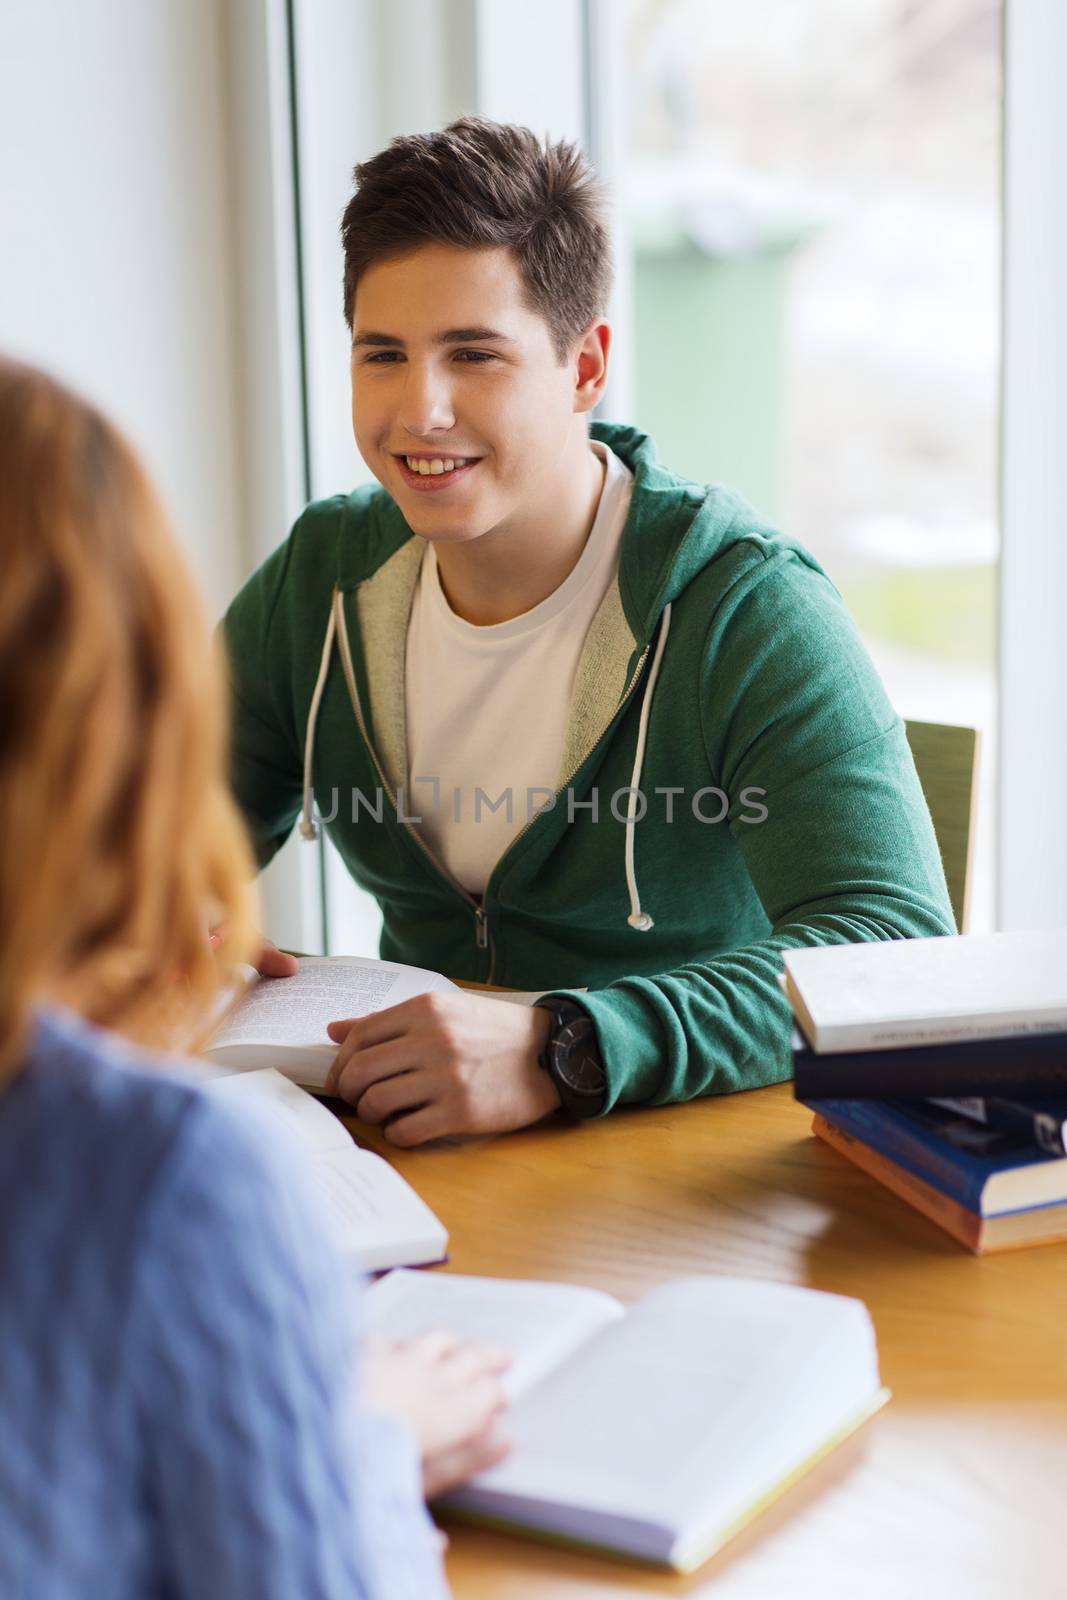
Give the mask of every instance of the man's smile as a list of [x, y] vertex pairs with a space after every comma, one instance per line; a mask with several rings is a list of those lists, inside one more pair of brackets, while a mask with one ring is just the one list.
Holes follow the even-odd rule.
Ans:
[[419, 491], [438, 491], [452, 487], [458, 479], [465, 478], [480, 461], [481, 457], [420, 452], [407, 454], [392, 453], [402, 477], [408, 486]]

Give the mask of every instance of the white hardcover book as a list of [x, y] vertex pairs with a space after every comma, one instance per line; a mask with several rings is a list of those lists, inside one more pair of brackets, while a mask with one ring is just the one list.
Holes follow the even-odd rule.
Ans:
[[438, 1218], [400, 1174], [382, 1157], [357, 1145], [341, 1122], [315, 1098], [275, 1070], [269, 1068], [205, 1077], [204, 1089], [227, 1103], [239, 1114], [265, 1118], [273, 1134], [282, 1137], [309, 1172], [322, 1200], [323, 1223], [340, 1253], [366, 1271], [439, 1262], [447, 1255], [448, 1234]]
[[1067, 1030], [1067, 930], [1048, 930], [855, 943], [785, 951], [785, 988], [811, 1048], [821, 1054], [908, 1047]]
[[442, 1507], [477, 1520], [618, 1552], [686, 1572], [701, 1563], [889, 1398], [880, 1380], [874, 1329], [862, 1302], [813, 1290], [723, 1277], [685, 1277], [654, 1290], [630, 1309], [598, 1292], [566, 1285], [394, 1272], [371, 1289], [366, 1298], [367, 1327], [400, 1338], [440, 1325], [513, 1348], [516, 1356], [509, 1382], [514, 1402], [507, 1424], [514, 1448], [503, 1462], [440, 1501]]
[[206, 1059], [235, 1072], [271, 1066], [294, 1081], [321, 1090], [338, 1047], [327, 1035], [326, 1024], [387, 1008], [426, 992], [455, 989], [450, 980], [435, 972], [402, 964], [357, 957], [303, 957], [294, 977], [262, 980], [249, 968], [250, 985], [227, 1011], [203, 1053]]

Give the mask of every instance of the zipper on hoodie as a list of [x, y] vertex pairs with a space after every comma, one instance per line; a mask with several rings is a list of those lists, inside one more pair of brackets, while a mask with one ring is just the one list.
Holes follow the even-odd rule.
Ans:
[[371, 743], [360, 711], [356, 714], [360, 731], [390, 802], [402, 825], [417, 844], [434, 868], [462, 897], [473, 912], [475, 947], [481, 951], [489, 950], [489, 970], [485, 982], [492, 983], [495, 969], [495, 951], [489, 931], [487, 913], [483, 903], [469, 893], [427, 843], [415, 826], [405, 819], [400, 819], [395, 793], [389, 783], [376, 751]]
[[[475, 948], [490, 951], [490, 964], [487, 982], [492, 983], [495, 970], [495, 950], [489, 929], [488, 913], [486, 908], [490, 887], [510, 852], [514, 849], [529, 829], [546, 812], [542, 810], [527, 820], [510, 842], [489, 875], [481, 903], [476, 901], [454, 877], [410, 824], [404, 823], [430, 860], [447, 880], [455, 886], [473, 908], [475, 919]], [[604, 742], [609, 730], [632, 697], [651, 650], [650, 643], [643, 650], [620, 700], [610, 724], [583, 760], [588, 760]], [[388, 793], [389, 787], [376, 753], [370, 744], [362, 718], [360, 713], [358, 719], [361, 732]], [[555, 790], [554, 798], [557, 803], [566, 788], [566, 783]]]
[[442, 878], [446, 880], [470, 907], [474, 915], [475, 948], [489, 951], [489, 969], [486, 982], [493, 983], [496, 955], [490, 932], [484, 902], [476, 900], [449, 870], [410, 822], [400, 819], [395, 792], [389, 782], [375, 748], [369, 739], [353, 667], [343, 612], [343, 594], [338, 593], [339, 626], [337, 632], [343, 670], [359, 730], [392, 807], [401, 823]]

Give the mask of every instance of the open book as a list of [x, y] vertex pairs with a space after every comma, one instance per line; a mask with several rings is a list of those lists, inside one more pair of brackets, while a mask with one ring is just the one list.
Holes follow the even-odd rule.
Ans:
[[260, 979], [249, 968], [250, 986], [227, 1012], [204, 1053], [207, 1059], [233, 1071], [273, 1067], [296, 1082], [321, 1090], [338, 1047], [326, 1034], [327, 1023], [391, 1007], [424, 992], [455, 988], [451, 981], [437, 973], [412, 966], [360, 957], [303, 957], [296, 975], [282, 979]]
[[557, 1284], [394, 1272], [371, 1288], [364, 1303], [369, 1330], [400, 1338], [439, 1326], [511, 1347], [516, 1356], [507, 1380], [514, 1403], [508, 1426], [515, 1445], [508, 1459], [442, 1500], [442, 1506], [479, 1521], [608, 1549], [687, 1572], [701, 1563], [889, 1399], [880, 1381], [874, 1331], [865, 1306], [857, 1300], [796, 1287], [722, 1277], [688, 1277], [655, 1289], [629, 1310], [600, 1291]]
[[208, 1092], [229, 1103], [239, 1114], [264, 1117], [291, 1146], [295, 1138], [303, 1157], [309, 1157], [312, 1177], [323, 1198], [323, 1222], [340, 1252], [366, 1270], [437, 1262], [446, 1256], [448, 1235], [440, 1221], [413, 1189], [382, 1157], [355, 1144], [342, 1123], [321, 1103], [274, 1070], [264, 1069], [208, 1078], [203, 1083]]

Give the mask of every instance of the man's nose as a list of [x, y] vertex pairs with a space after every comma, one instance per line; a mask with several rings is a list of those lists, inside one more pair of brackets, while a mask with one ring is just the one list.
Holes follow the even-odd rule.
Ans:
[[414, 436], [426, 436], [436, 431], [451, 429], [455, 420], [449, 385], [446, 377], [428, 364], [422, 364], [409, 360], [406, 366], [400, 412], [398, 420], [402, 428]]

